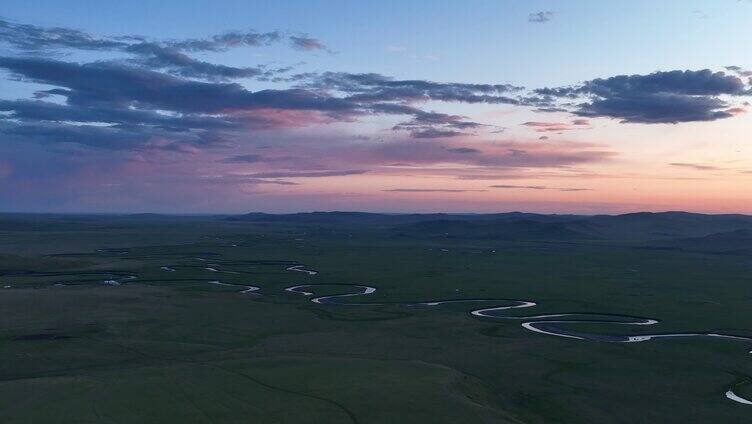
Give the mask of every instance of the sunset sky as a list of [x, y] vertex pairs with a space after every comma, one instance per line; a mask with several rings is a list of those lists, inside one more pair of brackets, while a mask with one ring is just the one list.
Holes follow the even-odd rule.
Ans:
[[119, 212], [216, 213], [346, 210], [389, 212], [500, 212], [514, 210], [553, 213], [610, 213], [671, 210], [752, 213], [752, 24], [752, 0], [677, 1], [288, 1], [63, 1], [4, 1], [0, 13], [0, 212]]

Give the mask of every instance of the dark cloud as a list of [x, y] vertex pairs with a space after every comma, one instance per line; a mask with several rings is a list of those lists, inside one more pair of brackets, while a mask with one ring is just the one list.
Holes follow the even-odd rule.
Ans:
[[226, 185], [259, 185], [266, 184], [288, 186], [300, 185], [294, 182], [282, 180], [273, 180], [257, 178], [245, 175], [229, 174], [231, 175], [227, 175], [204, 177], [200, 177], [198, 180], [203, 183]]
[[248, 91], [238, 84], [230, 83], [212, 83], [182, 79], [166, 74], [144, 69], [135, 68], [115, 63], [99, 62], [80, 64], [40, 58], [22, 58], [0, 57], [0, 68], [5, 68], [19, 77], [30, 81], [63, 87], [67, 90], [58, 90], [55, 94], [66, 95], [69, 104], [84, 105], [104, 105], [122, 107], [134, 106], [188, 113], [215, 113], [233, 109], [249, 109], [272, 108], [301, 110], [342, 111], [358, 109], [358, 104], [342, 99], [329, 97], [301, 89]]
[[93, 37], [92, 35], [77, 30], [65, 28], [47, 28], [25, 24], [18, 24], [0, 19], [0, 41], [20, 50], [29, 52], [60, 48], [90, 50], [117, 50], [128, 45], [127, 40], [110, 39]]
[[35, 100], [0, 100], [0, 111], [8, 112], [7, 118], [31, 123], [41, 121], [45, 121], [63, 123], [67, 122], [90, 123], [104, 123], [126, 125], [144, 125], [156, 127], [168, 131], [187, 131], [193, 129], [229, 129], [242, 127], [240, 122], [226, 117], [220, 117], [185, 114], [178, 116], [172, 116], [158, 113], [154, 111], [125, 108], [116, 108], [104, 106], [93, 107], [73, 105], [62, 105], [57, 103]]
[[457, 137], [466, 134], [458, 131], [441, 129], [431, 128], [427, 128], [425, 129], [415, 129], [410, 132], [411, 137], [416, 138], [430, 139], [431, 138], [442, 138]]
[[211, 51], [216, 52], [238, 47], [246, 46], [251, 47], [258, 47], [272, 44], [280, 41], [285, 37], [278, 31], [261, 33], [251, 30], [249, 31], [230, 31], [203, 39], [197, 39], [175, 40], [164, 42], [165, 45], [179, 50], [199, 52], [202, 51]]
[[135, 54], [139, 57], [132, 62], [151, 69], [165, 69], [177, 75], [185, 77], [220, 81], [225, 80], [244, 78], [252, 78], [262, 76], [271, 77], [274, 73], [261, 67], [235, 67], [209, 63], [192, 58], [174, 47], [169, 47], [155, 43], [144, 43], [130, 45], [125, 51]]
[[721, 170], [721, 168], [715, 166], [702, 164], [686, 163], [680, 163], [676, 162], [674, 163], [670, 163], [669, 165], [676, 167], [684, 168], [702, 171], [714, 171]]
[[238, 84], [189, 80], [152, 70], [134, 67], [122, 63], [100, 62], [81, 64], [41, 58], [0, 57], [0, 68], [5, 68], [21, 80], [52, 85], [58, 88], [38, 93], [40, 97], [55, 95], [66, 97], [66, 105], [37, 101], [5, 101], [1, 107], [15, 117], [28, 120], [38, 120], [139, 124], [185, 131], [191, 129], [211, 130], [253, 128], [272, 128], [276, 126], [294, 126], [317, 117], [268, 112], [273, 111], [305, 111], [323, 114], [327, 119], [345, 121], [367, 114], [384, 114], [411, 115], [412, 119], [397, 125], [393, 129], [409, 131], [415, 138], [451, 137], [464, 134], [463, 130], [482, 126], [461, 116], [425, 111], [410, 105], [395, 103], [361, 103], [351, 99], [333, 96], [324, 92], [301, 88], [250, 92]]
[[258, 32], [253, 30], [243, 31], [230, 31], [204, 38], [153, 41], [139, 35], [113, 36], [98, 37], [76, 29], [54, 27], [50, 28], [26, 24], [19, 24], [0, 19], [0, 41], [20, 50], [28, 52], [41, 52], [59, 49], [117, 51], [127, 50], [139, 44], [152, 44], [175, 51], [192, 52], [220, 52], [233, 48], [266, 46], [286, 40], [296, 49], [305, 50], [327, 49], [321, 41], [313, 37], [284, 34], [278, 31]]
[[370, 110], [376, 113], [384, 113], [400, 115], [413, 115], [413, 120], [404, 122], [397, 125], [394, 129], [410, 129], [418, 127], [445, 126], [457, 129], [467, 129], [481, 127], [481, 124], [466, 120], [466, 117], [435, 112], [426, 112], [414, 107], [397, 104], [377, 104], [369, 107]]
[[468, 154], [479, 153], [481, 152], [477, 149], [464, 147], [460, 147], [456, 148], [448, 148], [447, 151], [455, 153], [464, 154]]
[[467, 117], [456, 115], [452, 115], [434, 112], [424, 112], [419, 110], [414, 112], [414, 120], [400, 125], [405, 126], [420, 126], [443, 125], [451, 128], [463, 130], [477, 128], [484, 125], [467, 120]]
[[[300, 74], [278, 80], [287, 82], [290, 88], [252, 91], [230, 80], [241, 78], [274, 79], [284, 70], [255, 67], [233, 67], [201, 61], [190, 56], [191, 52], [217, 52], [240, 46], [259, 46], [290, 41], [303, 49], [326, 49], [318, 40], [305, 36], [280, 33], [230, 32], [205, 38], [177, 40], [152, 40], [137, 36], [97, 37], [75, 30], [15, 24], [0, 20], [0, 42], [19, 51], [8, 57], [0, 57], [0, 66], [16, 81], [46, 85], [30, 100], [0, 100], [0, 133], [8, 139], [73, 144], [110, 149], [158, 149], [179, 151], [235, 145], [253, 137], [252, 132], [335, 122], [351, 122], [372, 115], [399, 116], [392, 130], [406, 132], [414, 139], [433, 139], [414, 151], [402, 143], [403, 155], [385, 151], [398, 162], [421, 150], [416, 161], [457, 162], [459, 157], [486, 166], [551, 166], [607, 159], [612, 152], [594, 151], [511, 149], [491, 155], [480, 150], [444, 145], [448, 139], [472, 135], [477, 131], [493, 128], [464, 116], [424, 110], [426, 102], [450, 102], [472, 104], [504, 104], [572, 111], [582, 117], [569, 123], [527, 122], [522, 124], [540, 131], [560, 131], [588, 125], [587, 116], [610, 116], [629, 122], [677, 122], [716, 119], [745, 111], [725, 104], [727, 97], [747, 95], [748, 89], [736, 75], [703, 71], [678, 71], [597, 79], [576, 86], [537, 90], [533, 93], [520, 93], [524, 89], [510, 84], [479, 84], [391, 78], [380, 74], [331, 72]], [[126, 58], [81, 63], [59, 60], [50, 54], [59, 48], [122, 53]], [[252, 154], [222, 159], [226, 163], [253, 163], [261, 160]]]
[[337, 176], [358, 175], [366, 173], [366, 170], [327, 170], [325, 171], [311, 171], [307, 172], [291, 171], [275, 171], [254, 173], [245, 175], [248, 177], [255, 178], [311, 178], [332, 177]]
[[609, 117], [618, 119], [626, 123], [673, 123], [699, 121], [711, 121], [730, 117], [734, 115], [726, 111], [727, 103], [717, 98], [696, 96], [687, 96], [667, 94], [651, 95], [600, 99], [584, 105], [576, 112], [581, 115], [595, 117]]
[[209, 63], [190, 57], [186, 52], [219, 52], [238, 47], [256, 47], [273, 44], [287, 39], [294, 48], [301, 50], [325, 49], [324, 45], [318, 40], [314, 38], [289, 35], [284, 35], [277, 31], [264, 33], [252, 31], [232, 31], [202, 39], [168, 40], [149, 40], [142, 36], [97, 37], [82, 31], [64, 28], [48, 28], [31, 25], [17, 24], [0, 19], [0, 42], [27, 53], [46, 53], [60, 49], [73, 50], [92, 50], [121, 52], [136, 56], [131, 62], [153, 69], [165, 69], [178, 75], [186, 77], [214, 80], [223, 80], [245, 78], [257, 78], [268, 79], [288, 71], [290, 68], [271, 70], [264, 67], [235, 67]]
[[289, 89], [250, 91], [241, 85], [227, 82], [237, 78], [276, 79], [288, 69], [270, 69], [264, 66], [236, 67], [211, 63], [193, 58], [187, 53], [221, 51], [240, 46], [263, 46], [287, 39], [296, 48], [307, 50], [326, 49], [321, 42], [309, 36], [235, 31], [200, 39], [168, 40], [151, 40], [140, 36], [96, 37], [81, 31], [16, 24], [1, 20], [0, 41], [17, 49], [44, 53], [59, 49], [98, 50], [126, 53], [130, 58], [80, 64], [43, 57], [0, 57], [0, 67], [9, 71], [16, 80], [51, 85], [56, 88], [36, 92], [35, 97], [41, 99], [55, 95], [64, 97], [66, 104], [19, 103], [5, 104], [11, 118], [58, 122], [61, 130], [64, 122], [107, 123], [114, 127], [104, 129], [115, 133], [115, 125], [141, 126], [146, 128], [143, 139], [152, 136], [155, 129], [182, 131], [218, 131], [302, 126], [312, 122], [349, 122], [369, 114], [407, 115], [411, 118], [394, 126], [394, 130], [409, 132], [413, 138], [436, 138], [460, 136], [483, 125], [465, 117], [423, 110], [414, 103], [430, 101], [501, 104], [520, 104], [520, 100], [512, 94], [522, 88], [506, 84], [441, 83], [422, 80], [399, 80], [376, 74], [354, 74], [344, 73], [300, 74], [289, 78], [295, 85]]
[[719, 95], [723, 94], [740, 95], [746, 92], [744, 84], [739, 78], [720, 72], [713, 72], [706, 69], [698, 71], [679, 71], [657, 72], [647, 75], [624, 75], [612, 77], [605, 79], [596, 79], [585, 83], [583, 88], [588, 92], [604, 97], [620, 93], [669, 93], [677, 95]]
[[[749, 95], [750, 91], [739, 77], [750, 73], [735, 65], [726, 68], [737, 75], [706, 70], [657, 72], [649, 75], [624, 75], [588, 81], [577, 86], [540, 89], [521, 94], [522, 87], [506, 84], [443, 83], [425, 80], [401, 80], [374, 73], [331, 72], [300, 74], [284, 78], [280, 76], [287, 68], [272, 69], [265, 66], [236, 67], [206, 62], [189, 56], [189, 52], [214, 52], [242, 46], [262, 46], [287, 40], [291, 45], [304, 50], [326, 49], [319, 40], [303, 35], [293, 35], [277, 32], [233, 31], [204, 38], [177, 40], [151, 40], [141, 36], [99, 37], [77, 30], [17, 24], [0, 19], [0, 41], [23, 52], [45, 53], [55, 49], [71, 49], [121, 52], [130, 55], [128, 59], [80, 64], [59, 61], [46, 58], [12, 57], [0, 58], [0, 65], [20, 79], [52, 85], [59, 88], [37, 92], [37, 98], [62, 94], [70, 105], [107, 108], [164, 110], [180, 114], [233, 115], [253, 110], [315, 111], [334, 121], [350, 121], [367, 114], [409, 115], [411, 119], [396, 125], [393, 129], [407, 131], [415, 138], [434, 138], [466, 135], [468, 130], [480, 128], [481, 124], [460, 116], [424, 111], [415, 104], [421, 102], [446, 102], [500, 104], [535, 107], [539, 111], [569, 111], [584, 117], [609, 117], [636, 123], [671, 123], [722, 119], [744, 111], [727, 103], [727, 97]], [[225, 82], [242, 78], [292, 82], [292, 89], [249, 91], [242, 86]], [[281, 121], [258, 113], [253, 117], [244, 116], [247, 121], [258, 120], [253, 128], [272, 127]], [[543, 11], [531, 15], [534, 21], [548, 20], [552, 13]], [[538, 127], [538, 131], [561, 131], [564, 127]], [[584, 127], [586, 120], [574, 120], [571, 125]], [[316, 123], [322, 119], [310, 116]]]
[[528, 22], [535, 23], [545, 23], [551, 20], [554, 13], [550, 11], [540, 11], [535, 13], [530, 13], [528, 16]]
[[587, 101], [574, 107], [573, 112], [578, 115], [588, 117], [608, 117], [631, 123], [673, 123], [697, 121], [710, 121], [730, 117], [734, 114], [728, 111], [729, 104], [719, 96], [745, 96], [751, 93], [739, 77], [721, 72], [713, 72], [707, 69], [698, 71], [679, 71], [657, 72], [646, 75], [623, 75], [588, 81], [579, 86], [535, 90], [538, 94], [555, 98], [574, 99], [584, 97]]
[[206, 119], [227, 125], [237, 123], [240, 113], [245, 121], [257, 120], [254, 127], [263, 127], [265, 121], [275, 122], [281, 117], [256, 113], [248, 115], [249, 111], [272, 110], [310, 111], [322, 113], [334, 120], [350, 121], [355, 117], [370, 113], [412, 115], [412, 120], [397, 125], [394, 129], [410, 131], [415, 138], [432, 138], [462, 135], [464, 130], [480, 127], [479, 123], [468, 121], [465, 117], [434, 112], [427, 112], [410, 105], [398, 103], [362, 103], [351, 97], [336, 97], [323, 91], [301, 88], [250, 92], [238, 84], [188, 80], [172, 75], [112, 62], [99, 62], [80, 64], [41, 58], [0, 57], [0, 68], [6, 68], [20, 79], [61, 87], [44, 93], [65, 96], [69, 106], [86, 107], [93, 113], [95, 107], [107, 109], [107, 114], [115, 109], [136, 110], [146, 109], [168, 111], [181, 114], [220, 116], [220, 120]]
[[476, 192], [485, 192], [486, 190], [460, 189], [428, 189], [406, 188], [400, 189], [386, 189], [381, 191], [386, 192], [396, 192], [419, 193], [437, 193], [435, 192], [444, 193], [453, 193]]
[[392, 104], [387, 110], [391, 110], [396, 113], [407, 114], [413, 114], [413, 119], [409, 121], [399, 123], [393, 127], [393, 130], [408, 130], [413, 138], [430, 138], [453, 137], [467, 134], [459, 130], [466, 130], [478, 128], [485, 125], [476, 122], [468, 121], [467, 117], [433, 112], [425, 112], [413, 107], [401, 105], [396, 105]]
[[398, 101], [402, 102], [429, 101], [500, 104], [520, 104], [519, 99], [508, 95], [523, 88], [507, 84], [487, 84], [443, 83], [424, 80], [399, 80], [375, 73], [357, 74], [338, 72], [327, 72], [320, 74], [310, 74], [297, 77], [307, 80], [300, 85], [310, 88], [325, 90], [332, 90], [345, 93], [348, 99], [360, 102], [373, 103]]
[[586, 188], [569, 188], [551, 187], [536, 185], [492, 185], [491, 188], [508, 189], [515, 189], [538, 190], [551, 190], [567, 192], [592, 191], [592, 189]]

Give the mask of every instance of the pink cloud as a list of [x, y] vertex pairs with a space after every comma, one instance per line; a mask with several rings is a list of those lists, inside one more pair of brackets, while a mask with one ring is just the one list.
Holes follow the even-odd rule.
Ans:
[[572, 129], [569, 124], [564, 123], [552, 122], [541, 122], [529, 121], [522, 124], [521, 125], [529, 127], [533, 129], [537, 132], [555, 132], [566, 131]]
[[741, 107], [734, 107], [727, 109], [726, 112], [733, 115], [737, 115], [742, 114], [747, 112], [747, 110], [745, 108]]
[[551, 122], [529, 121], [522, 124], [521, 125], [531, 128], [537, 132], [557, 132], [568, 131], [578, 129], [588, 129], [581, 127], [586, 127], [590, 125], [590, 121], [586, 119], [575, 119], [570, 122], [572, 123], [556, 122]]

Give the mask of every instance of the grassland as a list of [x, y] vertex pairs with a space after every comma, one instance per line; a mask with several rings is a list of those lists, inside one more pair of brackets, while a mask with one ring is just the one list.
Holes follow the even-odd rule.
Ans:
[[[393, 302], [453, 298], [511, 298], [536, 300], [535, 313], [615, 313], [659, 318], [651, 332], [722, 331], [751, 336], [752, 257], [745, 253], [701, 252], [609, 240], [583, 241], [416, 237], [385, 230], [382, 225], [319, 225], [310, 223], [230, 221], [216, 217], [51, 217], [6, 215], [0, 218], [0, 288], [0, 312], [0, 422], [226, 423], [458, 423], [749, 422], [752, 407], [728, 401], [723, 392], [752, 375], [750, 344], [704, 339], [682, 339], [623, 344], [580, 341], [531, 333], [515, 322], [473, 317], [468, 312], [476, 306], [456, 303], [421, 309], [395, 303], [369, 306], [318, 305], [283, 288], [297, 284], [366, 284], [379, 288], [368, 300]], [[614, 332], [613, 325], [586, 324], [577, 328], [595, 332]], [[296, 263], [319, 271], [314, 275], [285, 270]], [[334, 285], [319, 288], [321, 294], [346, 293], [345, 287]], [[642, 334], [647, 330], [625, 325], [620, 334]], [[752, 399], [752, 388], [742, 383], [737, 392]], [[261, 287], [256, 293], [239, 293], [247, 284]]]

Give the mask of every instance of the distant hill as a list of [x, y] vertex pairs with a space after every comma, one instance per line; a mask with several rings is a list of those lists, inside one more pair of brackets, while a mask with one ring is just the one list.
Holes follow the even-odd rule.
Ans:
[[701, 237], [674, 239], [661, 241], [652, 244], [658, 247], [678, 249], [690, 251], [716, 253], [735, 254], [747, 254], [752, 253], [752, 230], [748, 229], [740, 229], [731, 231], [716, 233]]
[[654, 213], [643, 212], [619, 215], [599, 215], [588, 218], [589, 222], [596, 226], [604, 237], [609, 238], [633, 240], [700, 237], [722, 232], [732, 231], [740, 229], [752, 229], [752, 217], [744, 215], [710, 215], [681, 212], [670, 212]]
[[578, 220], [555, 222], [550, 222], [543, 220], [521, 219], [499, 219], [495, 220], [477, 220], [471, 221], [455, 220], [427, 221], [395, 227], [394, 231], [401, 236], [440, 238], [462, 238], [508, 240], [572, 240], [595, 239], [600, 238], [593, 230], [591, 225], [584, 221]]
[[390, 230], [395, 236], [424, 238], [446, 237], [457, 238], [524, 240], [614, 240], [637, 242], [698, 238], [741, 230], [752, 230], [752, 216], [731, 214], [723, 215], [710, 215], [673, 211], [656, 213], [645, 212], [616, 215], [551, 215], [517, 212], [489, 214], [387, 214], [356, 212], [321, 212], [286, 214], [252, 213], [224, 218], [231, 221], [261, 223], [281, 223], [293, 225], [312, 225], [326, 227], [368, 226]]
[[[364, 223], [383, 220], [387, 215], [383, 214], [359, 212], [312, 212], [308, 213], [278, 214], [254, 213], [249, 213], [244, 215], [228, 217], [227, 220], [232, 221], [243, 221], [265, 223], [305, 223], [328, 224], [337, 223], [337, 224], [357, 222]], [[399, 217], [404, 215], [395, 215]]]
[[283, 214], [252, 213], [236, 216], [227, 217], [226, 220], [262, 223], [318, 224], [361, 224], [396, 225], [436, 220], [481, 221], [509, 220], [518, 219], [530, 219], [542, 222], [554, 222], [579, 218], [575, 215], [547, 215], [530, 213], [516, 212], [489, 214], [449, 214], [443, 213], [421, 214], [391, 214], [356, 212], [346, 212], [335, 211], [331, 212], [318, 212]]

